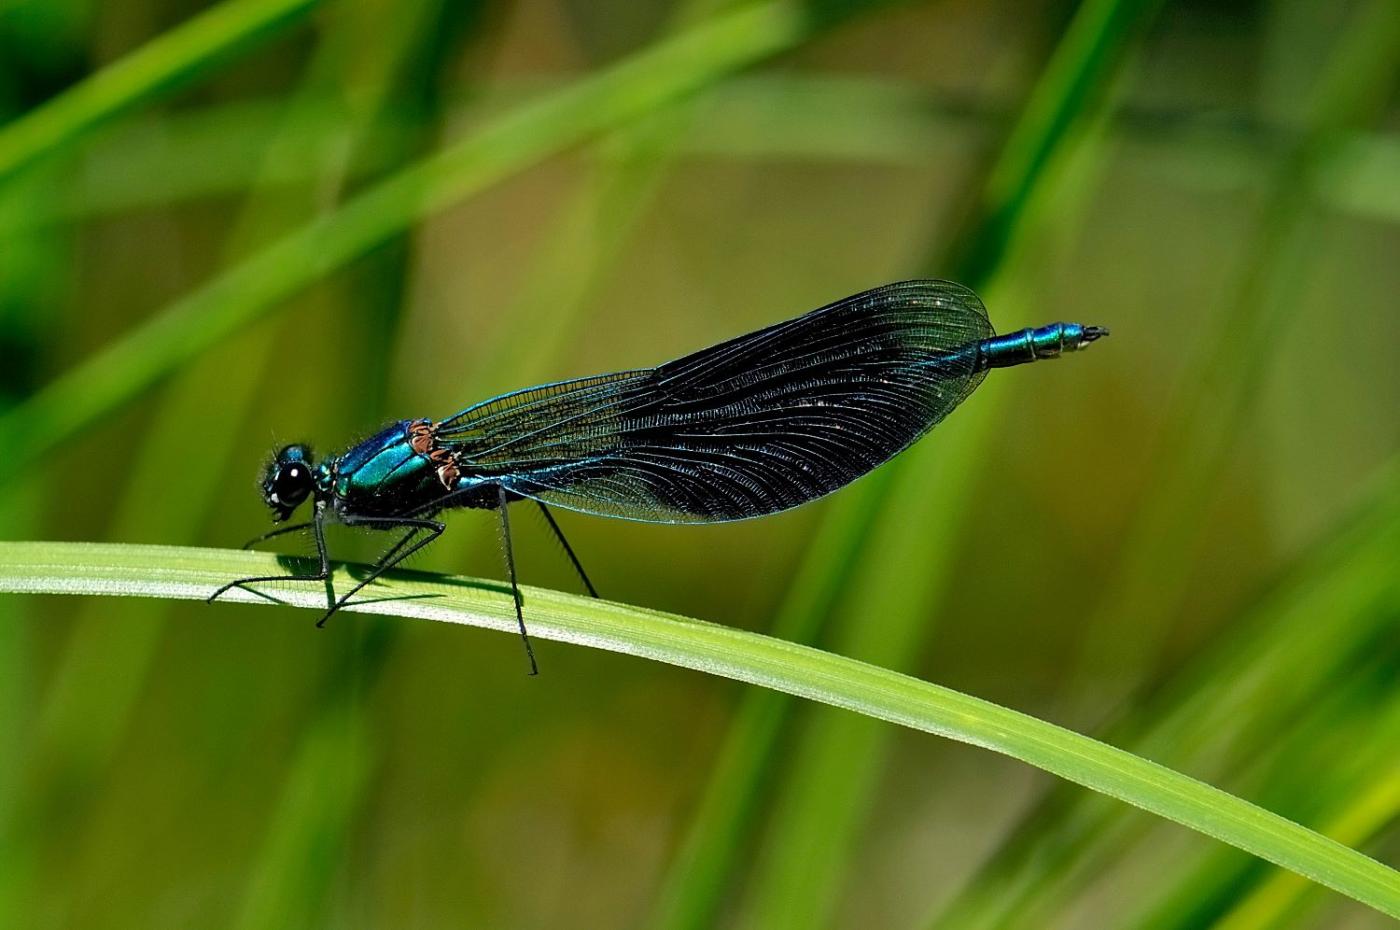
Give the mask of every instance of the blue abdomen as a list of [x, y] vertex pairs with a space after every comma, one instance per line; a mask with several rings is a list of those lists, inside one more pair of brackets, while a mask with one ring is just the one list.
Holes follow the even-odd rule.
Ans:
[[1007, 367], [1060, 356], [1064, 353], [1076, 351], [1108, 334], [1108, 330], [1102, 327], [1060, 322], [985, 339], [978, 344], [978, 368], [990, 368]]

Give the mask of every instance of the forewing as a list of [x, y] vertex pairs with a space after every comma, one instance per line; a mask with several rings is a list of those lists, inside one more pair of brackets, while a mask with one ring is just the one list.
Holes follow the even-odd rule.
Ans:
[[951, 282], [917, 280], [870, 291], [651, 369], [612, 374], [532, 388], [477, 405], [438, 425], [438, 440], [456, 452], [464, 473], [500, 481], [512, 492], [578, 511], [650, 522], [711, 522], [748, 518], [787, 509], [836, 490], [897, 454], [935, 425], [980, 382], [976, 344], [993, 332], [976, 295]]

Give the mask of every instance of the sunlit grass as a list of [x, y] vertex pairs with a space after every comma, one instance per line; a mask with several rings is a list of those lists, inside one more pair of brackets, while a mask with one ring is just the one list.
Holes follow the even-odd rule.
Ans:
[[[761, 686], [999, 752], [1205, 833], [1322, 883], [1390, 915], [1400, 917], [1400, 873], [1280, 817], [1144, 759], [994, 704], [849, 658], [731, 628], [580, 597], [529, 588], [525, 596], [533, 636], [625, 653]], [[62, 543], [0, 543], [0, 593], [111, 595], [201, 599], [230, 576], [280, 571], [278, 557], [243, 551]], [[514, 633], [513, 604], [499, 584], [457, 578], [398, 575], [381, 583], [374, 600], [354, 605], [348, 610], [461, 623]], [[271, 595], [245, 591], [229, 592], [232, 601], [325, 609], [326, 591], [318, 586], [281, 586]], [[350, 585], [358, 568], [339, 571], [331, 584]], [[294, 807], [294, 817], [311, 816], [309, 807]]]

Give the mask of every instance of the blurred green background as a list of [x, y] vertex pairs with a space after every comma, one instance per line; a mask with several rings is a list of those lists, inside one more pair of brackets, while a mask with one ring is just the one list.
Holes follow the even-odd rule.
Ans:
[[[536, 382], [654, 363], [890, 280], [933, 274], [980, 289], [1000, 330], [1064, 319], [1111, 326], [1113, 338], [1082, 357], [994, 374], [962, 410], [902, 459], [828, 500], [759, 522], [704, 528], [635, 525], [563, 514], [561, 521], [604, 597], [819, 643], [1082, 730], [1228, 789], [1394, 864], [1400, 859], [1400, 367], [1400, 98], [1400, 7], [1391, 0], [1153, 0], [719, 3], [236, 0], [213, 12], [186, 1], [0, 0], [0, 535], [234, 547], [267, 527], [254, 482], [270, 449], [300, 439], [332, 452], [391, 418], [445, 415], [482, 397]], [[367, 616], [339, 616], [324, 633], [289, 608], [9, 597], [0, 602], [0, 927], [1383, 927], [1385, 919], [1214, 843], [1000, 757], [640, 660], [538, 642], [542, 677], [526, 679], [518, 641], [493, 633]], [[501, 578], [493, 518], [465, 511], [414, 567]], [[526, 583], [573, 590], [577, 583], [543, 526], [521, 509], [516, 554]], [[43, 124], [45, 102], [193, 20], [204, 39], [146, 47], [140, 68]], [[338, 558], [372, 558], [383, 540], [339, 531], [330, 541]]]

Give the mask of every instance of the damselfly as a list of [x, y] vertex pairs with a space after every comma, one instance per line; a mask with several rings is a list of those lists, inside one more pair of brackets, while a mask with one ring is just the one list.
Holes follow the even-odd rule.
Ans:
[[314, 502], [310, 521], [272, 531], [255, 541], [310, 527], [320, 563], [315, 573], [239, 578], [212, 593], [211, 601], [232, 588], [268, 581], [326, 581], [331, 573], [324, 533], [326, 522], [405, 532], [349, 591], [335, 599], [318, 626], [376, 578], [441, 536], [446, 526], [436, 518], [447, 509], [474, 508], [498, 511], [517, 621], [533, 674], [536, 670], [516, 575], [508, 511], [512, 502], [530, 501], [542, 512], [590, 594], [598, 596], [548, 506], [602, 516], [657, 523], [708, 523], [751, 518], [786, 510], [831, 493], [882, 464], [926, 434], [979, 385], [987, 370], [1056, 357], [1107, 336], [1107, 329], [1063, 322], [996, 337], [980, 298], [952, 281], [924, 280], [887, 285], [661, 365], [532, 387], [484, 401], [442, 420], [418, 419], [397, 421], [340, 454], [315, 462], [307, 445], [285, 445], [268, 466], [260, 487], [277, 523], [287, 520], [308, 497]]

